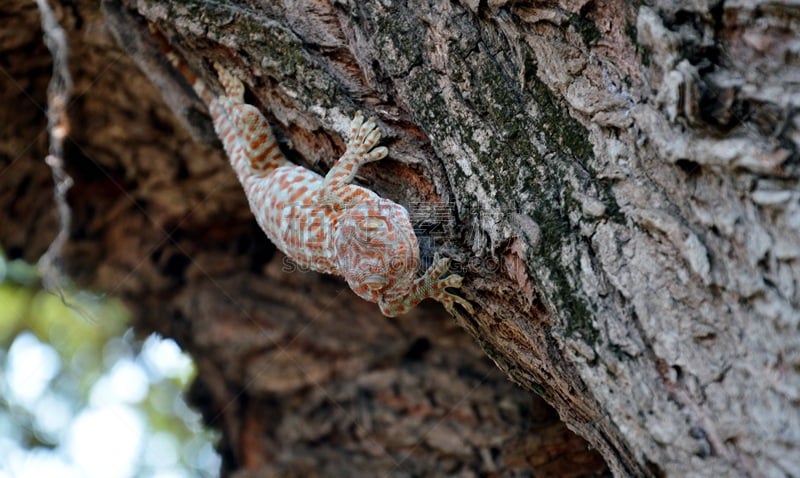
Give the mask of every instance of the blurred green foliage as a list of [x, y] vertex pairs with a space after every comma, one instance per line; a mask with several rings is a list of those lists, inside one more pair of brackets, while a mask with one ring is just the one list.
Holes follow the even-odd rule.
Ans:
[[[113, 441], [115, 436], [90, 438], [78, 433], [80, 420], [100, 410], [124, 410], [125, 416], [140, 417], [142, 437], [128, 445], [133, 456], [129, 469], [113, 476], [193, 476], [210, 477], [218, 475], [219, 458], [213, 450], [214, 434], [203, 427], [199, 415], [187, 407], [181, 394], [194, 376], [194, 366], [172, 341], [152, 336], [143, 343], [136, 341], [128, 323], [128, 312], [120, 301], [79, 291], [71, 292], [66, 299], [73, 307], [66, 306], [60, 298], [42, 289], [36, 268], [20, 260], [9, 261], [0, 249], [0, 454], [11, 458], [0, 460], [0, 478], [17, 475], [41, 454], [71, 470], [73, 474], [65, 473], [60, 476], [87, 476], [91, 473], [84, 469], [79, 448], [97, 438]], [[135, 430], [123, 431], [121, 436], [131, 435]]]

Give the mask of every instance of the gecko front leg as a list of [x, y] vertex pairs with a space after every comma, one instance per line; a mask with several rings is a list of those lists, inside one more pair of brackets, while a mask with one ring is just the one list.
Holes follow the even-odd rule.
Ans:
[[393, 297], [384, 297], [379, 302], [380, 309], [385, 316], [392, 317], [406, 313], [424, 299], [431, 298], [440, 302], [450, 314], [454, 314], [454, 305], [458, 303], [471, 314], [474, 312], [472, 305], [466, 300], [445, 290], [449, 288], [460, 288], [463, 280], [462, 276], [455, 274], [451, 274], [444, 278], [440, 277], [449, 271], [450, 259], [441, 257], [437, 252], [432, 263], [423, 276], [415, 280], [406, 294]]

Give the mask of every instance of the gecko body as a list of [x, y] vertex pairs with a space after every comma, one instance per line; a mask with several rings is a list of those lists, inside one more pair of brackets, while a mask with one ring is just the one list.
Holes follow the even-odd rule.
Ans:
[[343, 276], [353, 291], [363, 299], [377, 303], [384, 315], [391, 317], [405, 313], [426, 297], [440, 301], [451, 314], [456, 303], [472, 313], [472, 306], [468, 301], [445, 290], [462, 286], [462, 277], [455, 274], [442, 277], [449, 270], [450, 260], [436, 255], [432, 265], [421, 277], [417, 277], [419, 254], [417, 239], [405, 208], [365, 188], [351, 183], [360, 165], [384, 158], [388, 153], [387, 147], [376, 147], [381, 133], [372, 120], [367, 121], [357, 112], [350, 125], [350, 134], [345, 153], [324, 177], [288, 161], [282, 153], [266, 119], [257, 108], [244, 102], [244, 87], [239, 80], [218, 64], [214, 65], [226, 94], [214, 95], [174, 52], [168, 52], [169, 59], [181, 72], [208, 107], [217, 133], [243, 187], [256, 221], [276, 246], [299, 265], [315, 271]]

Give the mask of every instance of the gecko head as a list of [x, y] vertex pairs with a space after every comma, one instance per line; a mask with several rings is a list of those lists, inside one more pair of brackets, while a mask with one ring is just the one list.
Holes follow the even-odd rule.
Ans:
[[389, 200], [380, 199], [359, 204], [349, 209], [340, 217], [336, 230], [334, 244], [337, 258], [338, 268], [354, 292], [363, 298], [374, 302], [383, 295], [399, 288], [408, 288], [416, 274], [418, 258], [418, 247], [416, 238], [405, 208]]

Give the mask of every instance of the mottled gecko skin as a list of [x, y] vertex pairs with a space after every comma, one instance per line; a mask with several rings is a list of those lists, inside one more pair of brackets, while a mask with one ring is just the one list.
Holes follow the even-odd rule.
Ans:
[[435, 256], [433, 264], [422, 277], [417, 277], [419, 258], [418, 243], [406, 210], [401, 206], [351, 182], [360, 166], [383, 158], [389, 153], [386, 147], [375, 147], [380, 139], [380, 131], [372, 121], [364, 121], [358, 112], [350, 124], [350, 135], [345, 153], [324, 177], [288, 161], [280, 151], [267, 121], [257, 108], [243, 102], [243, 84], [220, 65], [214, 65], [226, 94], [217, 97], [172, 53], [170, 58], [192, 84], [195, 90], [208, 106], [218, 135], [245, 191], [252, 211], [261, 227], [278, 248], [300, 265], [316, 271], [343, 276], [353, 291], [362, 298], [378, 304], [383, 314], [392, 317], [405, 313], [425, 298], [437, 299], [452, 314], [456, 302], [472, 314], [473, 309], [468, 301], [445, 290], [449, 287], [459, 288], [463, 277], [454, 274], [441, 278], [449, 269], [450, 259]]

